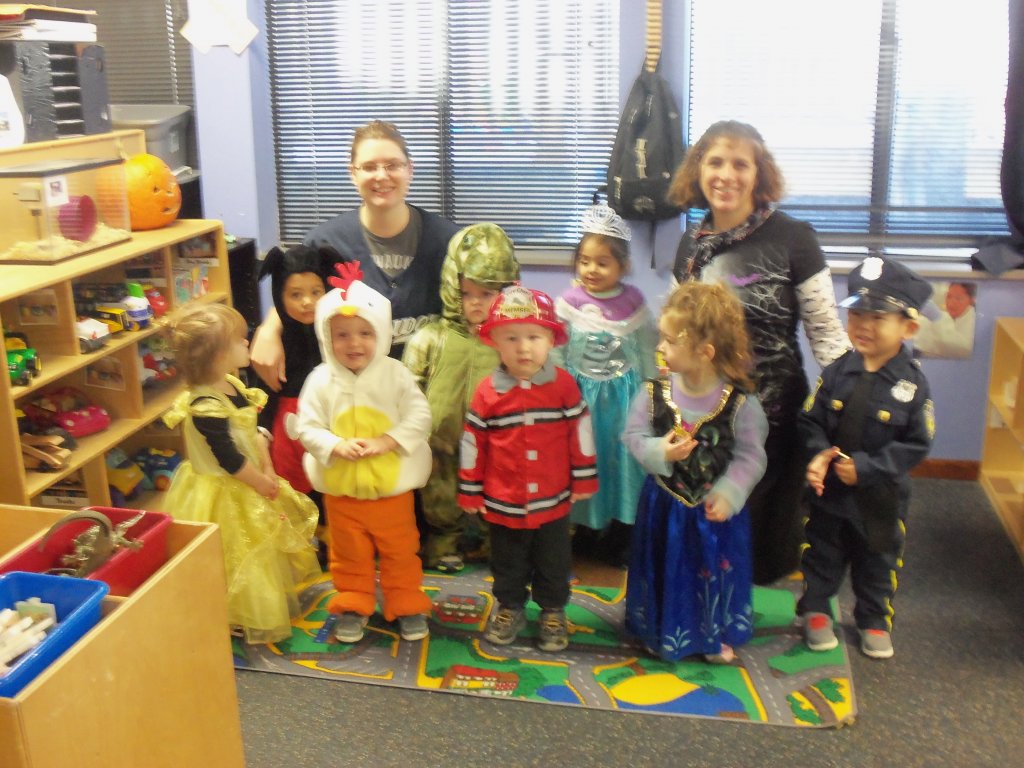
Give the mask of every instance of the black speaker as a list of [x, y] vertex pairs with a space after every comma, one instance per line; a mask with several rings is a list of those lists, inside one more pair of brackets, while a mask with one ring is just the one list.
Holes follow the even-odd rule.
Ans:
[[251, 238], [237, 238], [233, 243], [228, 243], [229, 271], [233, 305], [246, 319], [250, 334], [261, 323], [260, 302], [257, 283], [258, 266], [255, 240]]
[[109, 93], [107, 83], [105, 53], [103, 47], [95, 44], [77, 44], [74, 63], [77, 74], [81, 97], [80, 105], [85, 134], [89, 135], [109, 132], [112, 128]]

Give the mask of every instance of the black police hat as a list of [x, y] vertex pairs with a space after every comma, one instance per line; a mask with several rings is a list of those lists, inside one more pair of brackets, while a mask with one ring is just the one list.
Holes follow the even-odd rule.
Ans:
[[917, 319], [922, 308], [932, 294], [932, 286], [917, 274], [899, 262], [881, 257], [868, 257], [850, 273], [848, 281], [849, 297], [841, 302], [840, 306], [871, 312], [892, 312], [901, 313], [912, 319]]

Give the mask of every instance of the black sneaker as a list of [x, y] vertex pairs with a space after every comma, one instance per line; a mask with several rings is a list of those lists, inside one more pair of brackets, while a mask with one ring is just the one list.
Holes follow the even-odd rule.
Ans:
[[514, 642], [518, 634], [526, 625], [526, 619], [523, 609], [500, 608], [490, 616], [483, 638], [496, 645], [507, 645]]
[[446, 555], [439, 558], [435, 564], [434, 569], [442, 573], [457, 573], [465, 569], [465, 564], [461, 556], [457, 555]]

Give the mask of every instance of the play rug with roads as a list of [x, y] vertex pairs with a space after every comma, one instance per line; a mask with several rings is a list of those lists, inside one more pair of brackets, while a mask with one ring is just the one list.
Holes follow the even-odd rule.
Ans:
[[623, 590], [575, 585], [567, 612], [571, 631], [569, 648], [559, 653], [544, 653], [535, 648], [537, 606], [531, 603], [526, 612], [531, 622], [512, 646], [495, 646], [481, 637], [492, 602], [487, 568], [471, 566], [456, 576], [427, 571], [423, 586], [434, 602], [430, 638], [414, 642], [399, 642], [397, 624], [386, 623], [379, 614], [372, 617], [363, 640], [354, 644], [338, 643], [331, 634], [332, 618], [325, 608], [334, 590], [327, 575], [302, 590], [302, 615], [293, 622], [292, 637], [278, 644], [252, 646], [233, 641], [236, 668], [451, 693], [640, 713], [711, 718], [792, 726], [833, 727], [852, 722], [857, 712], [845, 643], [828, 652], [809, 652], [794, 622], [795, 593], [788, 588], [754, 588], [755, 631], [753, 641], [737, 650], [737, 659], [729, 665], [712, 665], [695, 656], [673, 664], [656, 659], [629, 643], [623, 634]]

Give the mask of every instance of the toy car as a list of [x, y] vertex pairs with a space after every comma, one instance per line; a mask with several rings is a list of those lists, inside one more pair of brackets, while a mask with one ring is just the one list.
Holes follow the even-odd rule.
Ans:
[[107, 477], [110, 488], [113, 505], [118, 506], [123, 506], [124, 502], [133, 498], [141, 488], [145, 487], [146, 478], [142, 470], [138, 465], [128, 458], [127, 454], [120, 448], [114, 448], [106, 454]]
[[106, 324], [94, 318], [88, 317], [82, 317], [76, 323], [76, 329], [82, 354], [94, 351], [104, 346], [110, 334], [110, 330]]
[[153, 315], [158, 318], [163, 316], [168, 309], [168, 302], [158, 289], [152, 286], [144, 286], [144, 294], [150, 305]]
[[50, 392], [31, 402], [24, 403], [23, 409], [27, 417], [38, 430], [54, 426], [62, 428], [75, 438], [83, 437], [100, 431], [108, 427], [111, 420], [109, 415], [102, 407], [91, 404], [80, 392], [70, 387], [65, 387]]
[[130, 329], [132, 326], [132, 322], [127, 310], [123, 307], [111, 305], [97, 305], [92, 314], [99, 320], [107, 325], [108, 329], [111, 334]]
[[28, 346], [28, 340], [26, 334], [15, 332], [5, 332], [5, 343], [10, 380], [13, 385], [27, 386], [31, 381], [33, 377], [38, 376], [41, 371], [41, 364], [36, 350]]
[[134, 330], [148, 327], [153, 314], [148, 300], [143, 297], [127, 296], [120, 303], [127, 311], [130, 321], [129, 329]]
[[140, 376], [143, 387], [152, 384], [174, 378], [177, 372], [167, 343], [157, 336], [139, 344], [138, 350], [141, 357], [143, 367]]
[[174, 472], [182, 461], [182, 457], [176, 452], [172, 450], [163, 450], [155, 448], [145, 448], [137, 452], [133, 458], [134, 462], [140, 467], [145, 474], [144, 487], [162, 491], [168, 488]]

